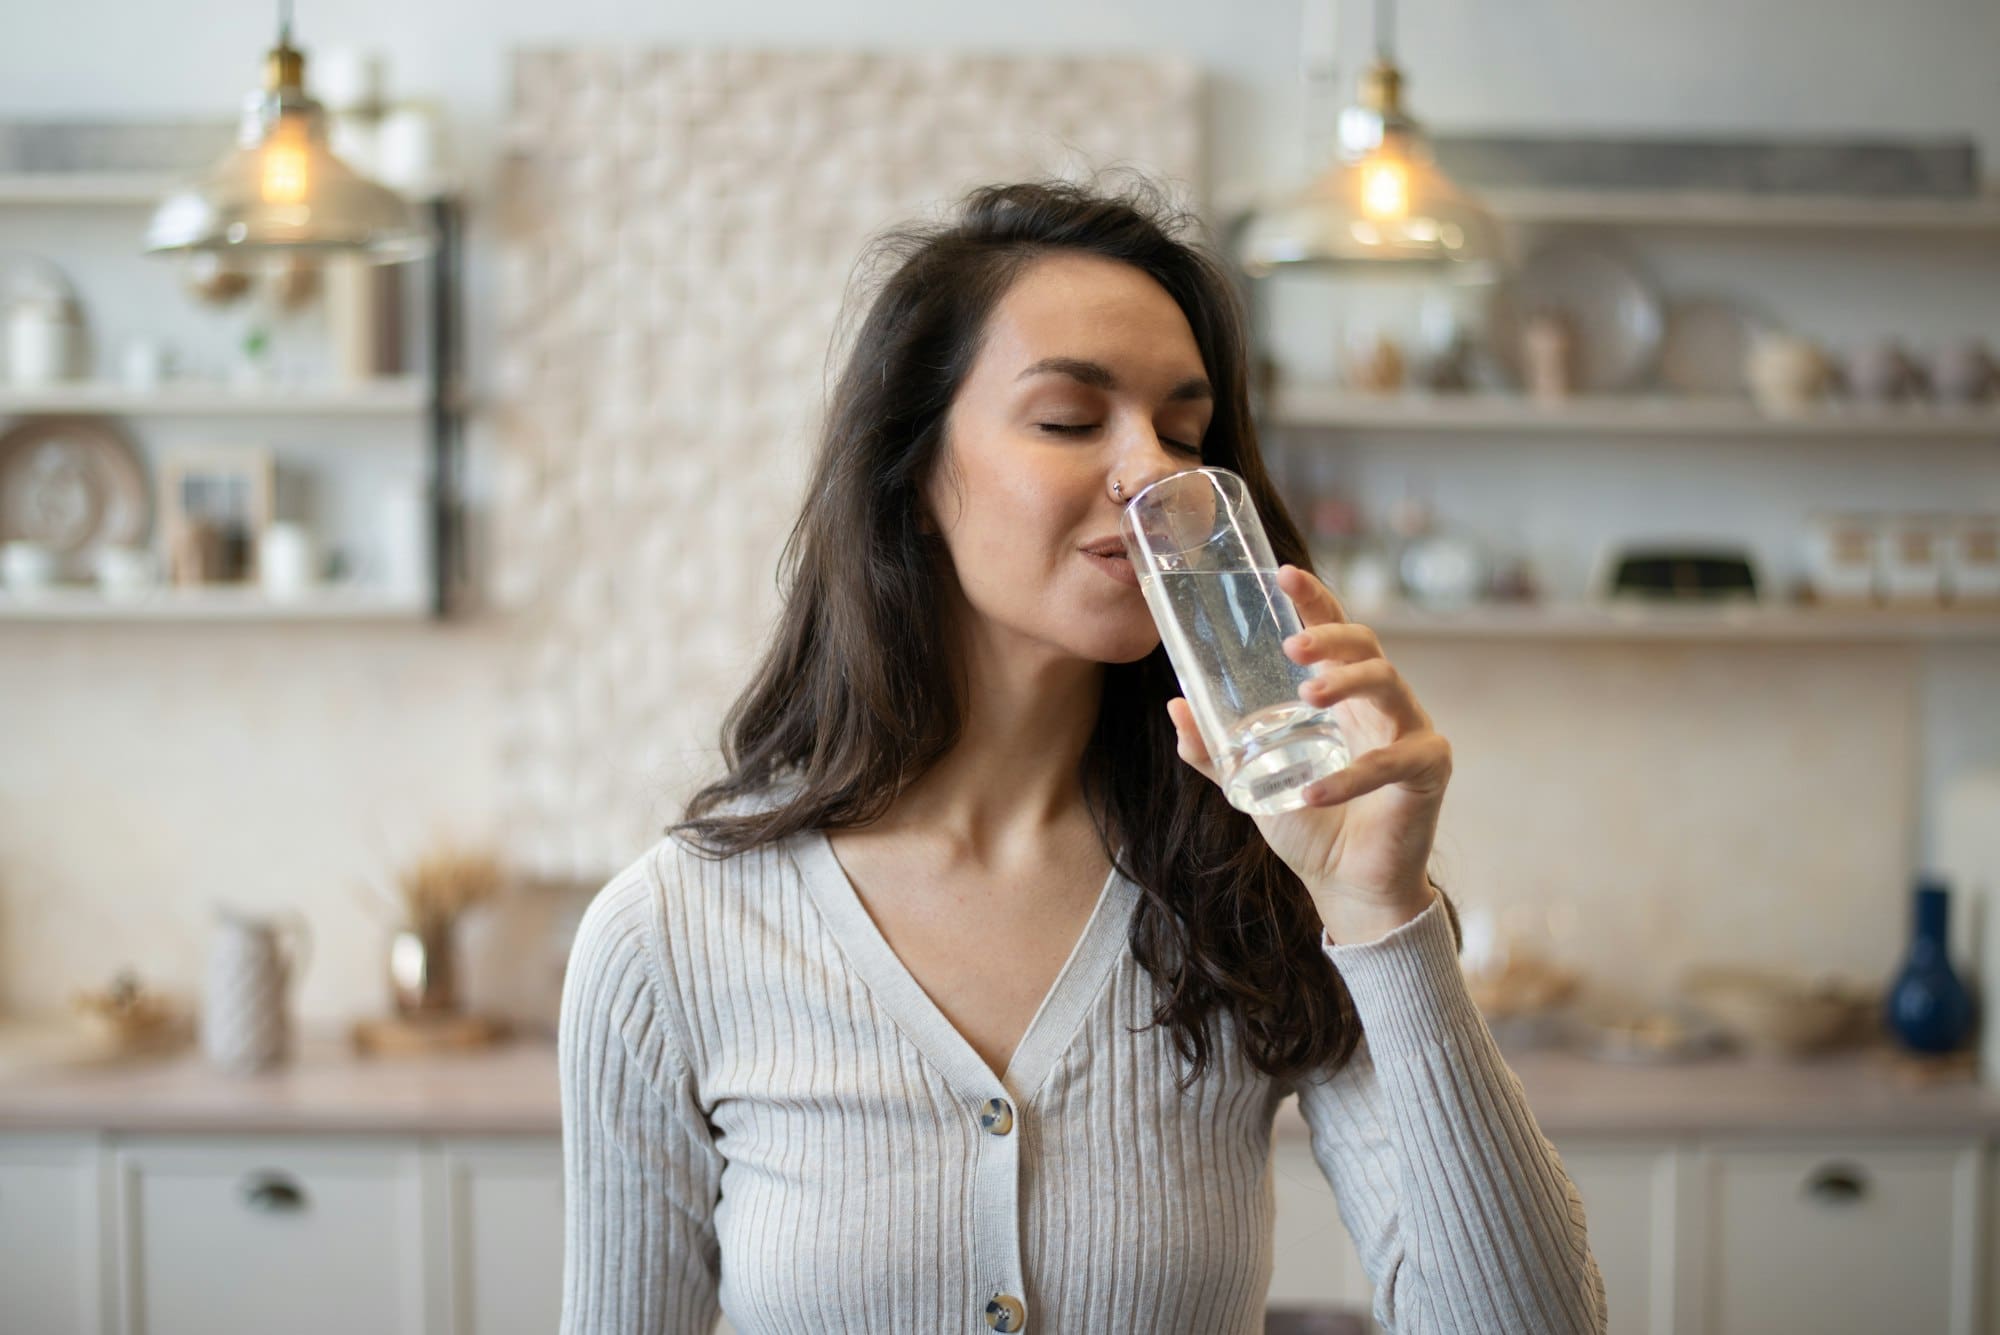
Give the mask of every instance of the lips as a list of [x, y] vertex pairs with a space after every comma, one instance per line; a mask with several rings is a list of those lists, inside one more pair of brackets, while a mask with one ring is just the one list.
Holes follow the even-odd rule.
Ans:
[[1103, 554], [1091, 548], [1081, 549], [1081, 554], [1110, 578], [1131, 587], [1138, 587], [1139, 581], [1131, 561], [1124, 556], [1121, 546], [1114, 554]]

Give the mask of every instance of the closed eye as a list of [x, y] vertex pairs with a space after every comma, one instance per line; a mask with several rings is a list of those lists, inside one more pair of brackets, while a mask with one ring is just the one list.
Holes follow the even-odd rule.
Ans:
[[[1079, 436], [1097, 430], [1099, 424], [1081, 424], [1037, 423], [1038, 429], [1050, 434], [1062, 436]], [[1162, 438], [1163, 444], [1199, 458], [1202, 454], [1200, 445]]]

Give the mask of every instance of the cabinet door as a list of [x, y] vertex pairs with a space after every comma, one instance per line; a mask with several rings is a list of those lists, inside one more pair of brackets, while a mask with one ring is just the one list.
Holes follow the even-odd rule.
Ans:
[[94, 1136], [22, 1134], [0, 1137], [0, 1310], [0, 1327], [43, 1335], [96, 1335], [102, 1328], [101, 1178], [99, 1148]]
[[1312, 1154], [1305, 1127], [1293, 1101], [1288, 1100], [1279, 1111], [1280, 1132], [1274, 1140], [1272, 1158], [1275, 1205], [1273, 1274], [1267, 1301], [1270, 1307], [1319, 1308], [1334, 1307], [1360, 1314], [1371, 1311], [1373, 1291], [1341, 1216], [1333, 1193]]
[[1818, 1335], [1874, 1335], [1887, 1330], [1976, 1335], [1981, 1151], [1977, 1144], [1826, 1144], [1811, 1146], [1717, 1148], [1706, 1154], [1700, 1239], [1707, 1331], [1714, 1335], [1758, 1335], [1772, 1331], [1811, 1331]]
[[1573, 1143], [1557, 1147], [1560, 1157], [1583, 1202], [1591, 1249], [1605, 1280], [1611, 1335], [1670, 1335], [1674, 1328], [1675, 1266], [1673, 1221], [1676, 1204], [1676, 1155], [1669, 1145]]
[[[1980, 1259], [1975, 1268], [1982, 1279], [1978, 1301], [1984, 1306], [1987, 1335], [2000, 1335], [2000, 1141], [1993, 1141], [1987, 1147], [1984, 1232], [1980, 1245]], [[2000, 941], [2000, 929], [1996, 929], [1995, 939]], [[1996, 980], [1992, 987], [2000, 988], [2000, 980]]]
[[564, 1262], [563, 1168], [560, 1142], [557, 1138], [450, 1140], [442, 1147], [447, 1297], [450, 1335], [551, 1335], [559, 1326]]
[[120, 1313], [124, 1335], [216, 1335], [220, 1332], [283, 1331], [291, 1335], [347, 1335], [360, 1331], [417, 1335], [424, 1330], [425, 1253], [422, 1158], [414, 1140], [327, 1140], [293, 1137], [161, 1137], [124, 1141], [115, 1151], [118, 1208]]

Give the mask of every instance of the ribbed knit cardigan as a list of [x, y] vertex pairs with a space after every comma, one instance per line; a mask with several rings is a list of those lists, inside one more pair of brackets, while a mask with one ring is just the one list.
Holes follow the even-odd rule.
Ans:
[[1441, 904], [1375, 942], [1324, 946], [1350, 989], [1365, 1035], [1353, 1060], [1325, 1077], [1282, 1083], [1256, 1072], [1224, 1025], [1208, 1072], [1183, 1095], [1170, 1035], [1149, 1023], [1155, 986], [1126, 943], [1139, 889], [1113, 871], [1080, 938], [1000, 1078], [941, 1014], [887, 944], [819, 831], [714, 862], [667, 837], [598, 892], [580, 924], [564, 982], [559, 1037], [566, 1199], [564, 1335], [706, 1335], [722, 1310], [740, 1335], [839, 1332], [1251, 1335], [1261, 1330], [1273, 1256], [1272, 1132], [1279, 1101], [1296, 1090], [1314, 1151], [1372, 1283], [1377, 1322], [1404, 1335], [1603, 1332], [1606, 1304], [1579, 1197], [1467, 994]]

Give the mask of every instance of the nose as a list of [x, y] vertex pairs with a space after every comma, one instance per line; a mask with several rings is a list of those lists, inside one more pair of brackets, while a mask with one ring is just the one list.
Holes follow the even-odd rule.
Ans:
[[1128, 501], [1147, 486], [1164, 478], [1199, 465], [1190, 455], [1173, 453], [1150, 428], [1134, 432], [1135, 438], [1128, 447], [1117, 452], [1105, 480], [1106, 494], [1110, 496], [1113, 480], [1122, 483], [1122, 499]]

